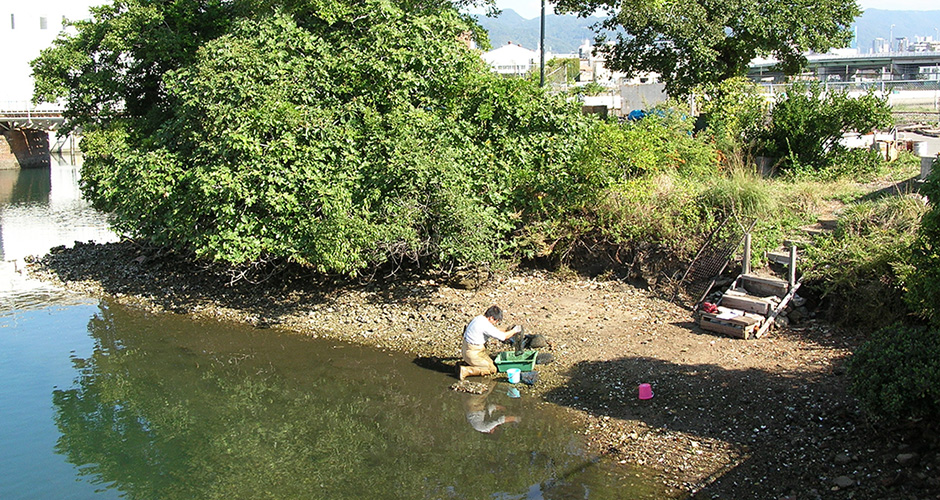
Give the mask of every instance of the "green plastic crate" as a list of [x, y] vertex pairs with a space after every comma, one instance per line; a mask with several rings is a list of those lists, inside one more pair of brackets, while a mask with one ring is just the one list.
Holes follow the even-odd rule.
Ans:
[[538, 352], [534, 350], [529, 350], [517, 356], [514, 351], [508, 351], [500, 352], [494, 361], [499, 372], [505, 372], [509, 369], [514, 368], [518, 368], [523, 372], [533, 371], [536, 361]]

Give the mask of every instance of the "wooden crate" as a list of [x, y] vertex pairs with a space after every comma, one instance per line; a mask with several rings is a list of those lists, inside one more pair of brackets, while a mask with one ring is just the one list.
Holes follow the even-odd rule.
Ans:
[[766, 316], [773, 308], [774, 304], [760, 297], [756, 297], [746, 294], [734, 293], [730, 291], [724, 294], [720, 300], [719, 305], [734, 309], [745, 311]]
[[752, 275], [741, 275], [738, 279], [738, 285], [747, 290], [749, 294], [762, 297], [767, 296], [771, 296], [784, 297], [789, 290], [789, 285], [787, 281], [782, 279]]

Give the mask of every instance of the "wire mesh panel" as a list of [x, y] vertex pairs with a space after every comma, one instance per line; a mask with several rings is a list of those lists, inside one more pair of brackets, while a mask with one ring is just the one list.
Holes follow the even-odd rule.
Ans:
[[689, 265], [682, 279], [677, 282], [673, 297], [672, 302], [693, 311], [709, 292], [732, 259], [735, 252], [741, 244], [745, 236], [753, 227], [756, 220], [752, 219], [744, 222], [733, 216], [729, 216], [711, 233]]

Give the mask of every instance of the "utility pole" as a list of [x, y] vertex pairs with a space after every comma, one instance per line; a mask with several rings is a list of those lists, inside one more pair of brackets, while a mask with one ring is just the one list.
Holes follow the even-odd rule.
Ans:
[[541, 0], [540, 38], [540, 87], [544, 87], [545, 83], [545, 41], [544, 43], [545, 35], [545, 0]]

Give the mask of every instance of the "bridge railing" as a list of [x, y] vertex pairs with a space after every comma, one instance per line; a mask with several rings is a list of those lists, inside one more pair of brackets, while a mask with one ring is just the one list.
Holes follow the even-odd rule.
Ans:
[[54, 115], [61, 115], [64, 110], [64, 105], [57, 103], [44, 103], [34, 104], [30, 101], [0, 101], [0, 116], [9, 117], [43, 116]]

